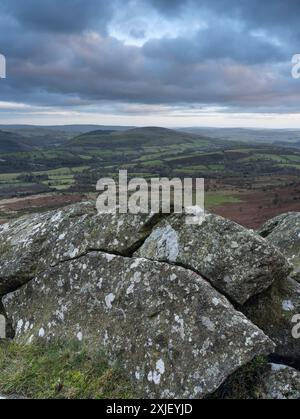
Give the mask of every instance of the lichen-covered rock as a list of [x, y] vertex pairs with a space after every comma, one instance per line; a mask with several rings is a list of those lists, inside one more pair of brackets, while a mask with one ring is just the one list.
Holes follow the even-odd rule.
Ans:
[[8, 317], [12, 319], [18, 340], [31, 342], [37, 339], [77, 339], [96, 348], [104, 348], [110, 359], [119, 361], [144, 396], [148, 398], [201, 398], [217, 389], [224, 380], [237, 369], [258, 355], [274, 352], [274, 344], [242, 314], [234, 309], [232, 305], [207, 282], [194, 272], [176, 266], [142, 259], [133, 259], [97, 252], [92, 252], [76, 260], [65, 262], [42, 273], [19, 290], [4, 297], [3, 301]]
[[280, 400], [295, 400], [300, 399], [300, 372], [294, 369], [284, 365], [273, 364], [269, 364], [269, 371], [264, 377], [262, 384], [262, 392], [261, 399]]
[[203, 222], [198, 225], [188, 225], [185, 221], [185, 216], [174, 215], [160, 222], [136, 254], [137, 256], [179, 264], [194, 270], [206, 278], [221, 292], [240, 304], [244, 304], [249, 298], [265, 290], [276, 280], [286, 278], [291, 269], [282, 254], [257, 234], [233, 222], [212, 214], [208, 214], [203, 218]]
[[245, 304], [242, 309], [248, 318], [265, 332], [277, 345], [275, 353], [278, 357], [286, 359], [300, 365], [300, 340], [293, 336], [293, 329], [296, 325], [293, 321], [293, 317], [300, 314], [300, 284], [291, 278], [286, 280], [278, 281], [267, 290], [261, 294], [254, 297]]
[[135, 250], [151, 231], [151, 227], [156, 218], [150, 215], [113, 215], [109, 214], [97, 215], [95, 204], [87, 202], [74, 205], [50, 212], [23, 217], [10, 223], [0, 226], [0, 296], [16, 289], [30, 280], [40, 272], [65, 260], [73, 259], [82, 255], [91, 250], [99, 250], [127, 255]]
[[291, 275], [294, 279], [300, 281], [300, 213], [295, 212], [291, 212], [279, 216], [269, 221], [260, 229], [259, 233], [269, 241], [273, 245], [280, 249], [280, 250], [288, 259], [293, 266], [293, 271]]

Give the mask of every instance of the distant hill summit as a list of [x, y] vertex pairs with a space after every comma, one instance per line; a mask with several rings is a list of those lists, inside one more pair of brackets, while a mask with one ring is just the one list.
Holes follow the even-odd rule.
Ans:
[[30, 151], [33, 149], [27, 144], [26, 143], [26, 139], [21, 136], [20, 135], [4, 131], [0, 131], [0, 153], [12, 153], [19, 152]]
[[174, 133], [178, 134], [182, 134], [182, 133], [176, 130], [166, 128], [162, 127], [152, 126], [148, 126], [144, 127], [141, 127], [133, 128], [127, 131], [127, 132], [131, 132], [133, 134], [147, 134], [166, 135], [174, 135]]
[[130, 147], [140, 147], [152, 145], [155, 146], [164, 146], [180, 144], [194, 141], [196, 137], [195, 135], [165, 128], [155, 127], [145, 127], [143, 128], [136, 128], [121, 132], [109, 130], [104, 131], [100, 130], [93, 131], [76, 137], [68, 143], [68, 146], [75, 147], [80, 147], [84, 146], [93, 147], [107, 147], [111, 148]]
[[91, 131], [84, 134], [82, 134], [87, 136], [92, 135], [90, 136], [98, 135], [109, 135], [117, 131], [113, 130], [94, 130], [96, 131]]

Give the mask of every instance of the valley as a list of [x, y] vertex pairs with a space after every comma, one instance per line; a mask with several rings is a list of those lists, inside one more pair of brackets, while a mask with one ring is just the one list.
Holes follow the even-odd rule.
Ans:
[[206, 181], [206, 205], [208, 209], [232, 219], [250, 228], [257, 228], [267, 219], [280, 213], [300, 209], [300, 159], [299, 132], [285, 132], [280, 137], [280, 132], [269, 131], [225, 130], [173, 130], [155, 127], [138, 128], [126, 127], [82, 126], [48, 127], [22, 126], [0, 126], [0, 222], [4, 222], [21, 214], [50, 209], [82, 200], [95, 193], [95, 184], [100, 177], [117, 177], [119, 169], [127, 169], [130, 177], [143, 177], [147, 179], [154, 177], [204, 177]]

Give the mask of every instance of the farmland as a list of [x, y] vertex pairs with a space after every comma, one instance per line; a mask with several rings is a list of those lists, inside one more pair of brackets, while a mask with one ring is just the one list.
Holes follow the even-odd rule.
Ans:
[[[253, 208], [253, 202], [257, 202], [259, 206], [254, 211], [260, 215], [255, 222], [255, 226], [261, 222], [270, 204], [275, 211], [294, 209], [300, 210], [299, 199], [300, 149], [290, 141], [285, 143], [237, 140], [236, 136], [232, 139], [215, 138], [194, 133], [189, 133], [161, 128], [97, 129], [85, 133], [83, 127], [65, 132], [62, 128], [49, 130], [28, 127], [24, 130], [20, 129], [0, 131], [3, 139], [0, 149], [0, 200], [19, 199], [43, 195], [60, 200], [59, 196], [68, 196], [72, 203], [72, 196], [82, 197], [94, 192], [97, 180], [102, 177], [117, 177], [119, 169], [127, 169], [130, 177], [143, 177], [147, 179], [154, 177], [204, 177], [206, 181], [206, 207], [230, 217], [246, 224], [246, 208]], [[2, 207], [2, 219], [6, 219], [5, 212], [6, 204]], [[8, 139], [14, 146], [7, 147]], [[30, 212], [30, 200], [26, 202]], [[256, 218], [248, 214], [249, 220]], [[258, 203], [258, 196], [264, 203]], [[51, 141], [51, 132], [55, 133]], [[43, 203], [43, 207], [47, 208], [47, 204]], [[20, 208], [13, 210], [18, 212]]]

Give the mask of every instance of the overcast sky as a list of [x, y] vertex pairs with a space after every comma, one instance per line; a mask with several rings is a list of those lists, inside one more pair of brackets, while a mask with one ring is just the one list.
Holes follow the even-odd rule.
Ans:
[[0, 52], [7, 58], [7, 79], [0, 79], [0, 123], [68, 124], [73, 123], [85, 123], [135, 125], [193, 126], [300, 127], [300, 79], [296, 80], [291, 77], [291, 57], [300, 52], [300, 1], [293, 0], [164, 0], [0, 0]]

